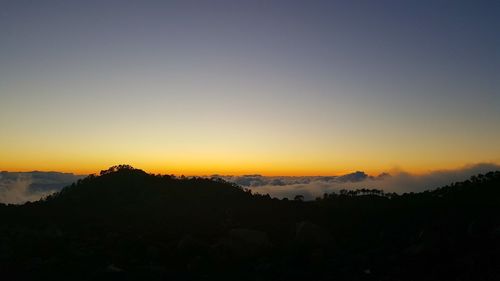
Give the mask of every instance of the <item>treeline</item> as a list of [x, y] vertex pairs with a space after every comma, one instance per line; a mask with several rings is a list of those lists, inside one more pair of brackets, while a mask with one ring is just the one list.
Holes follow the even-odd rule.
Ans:
[[500, 280], [500, 172], [493, 172], [426, 192], [398, 194], [372, 189], [345, 190], [325, 195], [312, 201], [305, 201], [299, 196], [293, 200], [272, 198], [268, 195], [256, 194], [218, 178], [178, 177], [171, 175], [153, 175], [127, 165], [120, 165], [87, 177], [42, 200], [18, 206], [0, 206], [0, 274], [11, 279], [58, 279], [89, 280], [101, 279], [194, 280], [488, 280]]

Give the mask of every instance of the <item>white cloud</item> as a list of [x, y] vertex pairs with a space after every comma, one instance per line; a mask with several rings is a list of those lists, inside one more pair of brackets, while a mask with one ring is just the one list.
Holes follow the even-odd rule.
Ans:
[[268, 194], [273, 197], [282, 198], [286, 197], [290, 199], [299, 194], [304, 196], [307, 199], [313, 199], [321, 196], [325, 193], [337, 192], [342, 189], [373, 188], [384, 190], [386, 192], [395, 192], [399, 193], [412, 192], [419, 192], [430, 189], [434, 189], [455, 182], [465, 180], [474, 175], [500, 169], [499, 165], [488, 163], [479, 163], [481, 164], [469, 165], [459, 169], [433, 171], [425, 174], [417, 175], [402, 171], [395, 172], [389, 176], [385, 174], [377, 176], [369, 176], [361, 172], [357, 172], [343, 176], [319, 177], [270, 177], [256, 176], [248, 177], [244, 176], [236, 177], [232, 176], [224, 177], [224, 179], [237, 183], [252, 190], [253, 192], [263, 194]]
[[82, 177], [71, 174], [52, 172], [0, 172], [0, 203], [13, 204], [21, 204], [30, 201], [35, 201], [59, 190], [63, 187]]

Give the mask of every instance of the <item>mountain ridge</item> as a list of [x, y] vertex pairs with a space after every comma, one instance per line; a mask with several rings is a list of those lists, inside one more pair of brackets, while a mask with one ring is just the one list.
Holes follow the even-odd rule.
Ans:
[[153, 175], [129, 166], [115, 166], [96, 175], [89, 176], [42, 200], [21, 205], [0, 205], [0, 272], [5, 276], [21, 276], [27, 279], [38, 277], [54, 279], [72, 277], [77, 280], [100, 279], [114, 279], [234, 280], [235, 276], [242, 280], [302, 280], [306, 279], [367, 280], [398, 280], [413, 277], [417, 280], [476, 280], [495, 280], [499, 275], [500, 253], [500, 172], [492, 172], [430, 191], [418, 193], [395, 194], [373, 189], [346, 190], [328, 194], [313, 201], [278, 199], [252, 192], [220, 179], [176, 177], [168, 175]]

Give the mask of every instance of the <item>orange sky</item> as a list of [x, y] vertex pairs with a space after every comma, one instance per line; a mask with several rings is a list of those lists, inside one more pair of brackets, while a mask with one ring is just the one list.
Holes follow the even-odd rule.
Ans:
[[476, 3], [472, 12], [468, 4], [429, 5], [421, 1], [398, 5], [368, 1], [363, 5], [344, 1], [302, 1], [290, 5], [279, 2], [238, 1], [233, 5], [214, 5], [204, 1], [198, 3], [161, 1], [152, 6], [141, 1], [133, 5], [77, 1], [54, 5], [40, 1], [14, 1], [0, 17], [0, 171], [52, 170], [79, 173], [93, 173], [117, 164], [128, 164], [153, 172], [193, 175], [257, 173], [267, 175], [333, 175], [360, 170], [373, 174], [397, 169], [418, 173], [439, 169], [450, 169], [474, 163], [500, 163], [500, 91], [498, 55], [498, 19], [488, 3]]

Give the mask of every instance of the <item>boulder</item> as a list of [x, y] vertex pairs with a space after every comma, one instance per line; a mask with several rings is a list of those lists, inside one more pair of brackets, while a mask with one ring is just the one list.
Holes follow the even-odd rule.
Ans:
[[177, 245], [177, 250], [181, 255], [190, 256], [200, 255], [206, 251], [207, 247], [204, 243], [190, 235], [187, 235], [180, 239]]
[[332, 246], [334, 242], [333, 236], [329, 232], [323, 228], [313, 223], [307, 221], [303, 221], [296, 224], [295, 241], [298, 245], [302, 246], [311, 247], [321, 247]]
[[242, 258], [254, 257], [263, 254], [273, 246], [269, 239], [267, 234], [261, 231], [249, 229], [240, 229], [231, 229], [228, 233], [215, 247], [219, 249], [223, 254], [231, 257]]

